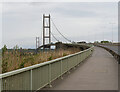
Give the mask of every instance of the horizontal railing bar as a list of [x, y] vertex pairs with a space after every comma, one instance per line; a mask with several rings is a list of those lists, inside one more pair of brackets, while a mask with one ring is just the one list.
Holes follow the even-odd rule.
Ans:
[[92, 48], [95, 46], [93, 46], [89, 48], [83, 51], [82, 51], [72, 54], [62, 57], [49, 61], [38, 64], [27, 67], [16, 70], [12, 71], [6, 73], [0, 74], [0, 79], [3, 78], [17, 74], [27, 71], [30, 71], [32, 69], [38, 68], [38, 67], [50, 64], [55, 62], [58, 61], [68, 58], [75, 55], [80, 54], [87, 51]]

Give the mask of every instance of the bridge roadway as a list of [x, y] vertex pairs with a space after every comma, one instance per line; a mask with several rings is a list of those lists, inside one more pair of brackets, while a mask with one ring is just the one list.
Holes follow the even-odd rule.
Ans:
[[113, 45], [99, 45], [105, 47], [106, 47], [110, 49], [120, 55], [120, 44], [119, 46]]
[[86, 60], [82, 63], [81, 63], [79, 67], [76, 67], [76, 69], [72, 69], [70, 72], [70, 73], [71, 74], [67, 73], [63, 76], [63, 79], [60, 79], [60, 78], [56, 80], [52, 83], [52, 88], [48, 88], [48, 87], [43, 88], [43, 90], [117, 90], [118, 88], [118, 66], [117, 62], [110, 53], [105, 50], [104, 49], [99, 47], [95, 47], [95, 49], [92, 56]]

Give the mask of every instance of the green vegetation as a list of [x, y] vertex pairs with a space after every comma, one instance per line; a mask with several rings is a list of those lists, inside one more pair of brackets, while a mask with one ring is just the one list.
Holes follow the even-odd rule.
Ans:
[[8, 62], [3, 60], [2, 61], [2, 72], [4, 73], [8, 71]]
[[7, 50], [7, 46], [5, 44], [4, 47], [2, 49], [2, 55], [4, 58], [4, 54]]
[[99, 43], [99, 41], [95, 41], [94, 43]]
[[68, 54], [64, 53], [63, 52], [63, 56], [66, 56]]
[[109, 41], [102, 41], [98, 42], [100, 41], [96, 41], [93, 43], [112, 43]]
[[8, 50], [6, 45], [4, 45], [4, 47], [2, 49], [2, 56], [3, 54], [2, 59], [2, 73], [8, 72], [14, 70], [30, 66], [36, 64], [48, 61], [61, 57], [71, 54], [75, 53], [76, 52], [81, 51], [78, 49], [73, 49], [75, 48], [65, 50], [59, 49], [61, 50], [54, 51], [44, 52], [40, 52], [36, 54], [33, 52], [28, 52], [26, 51], [28, 50], [24, 51], [25, 49], [20, 48], [19, 50], [19, 47], [17, 45], [11, 50], [10, 51]]
[[51, 55], [48, 59], [48, 60], [52, 60], [52, 56]]
[[109, 41], [101, 41], [101, 43], [112, 43]]
[[25, 62], [21, 62], [20, 66], [18, 67], [20, 68], [24, 68], [24, 66]]

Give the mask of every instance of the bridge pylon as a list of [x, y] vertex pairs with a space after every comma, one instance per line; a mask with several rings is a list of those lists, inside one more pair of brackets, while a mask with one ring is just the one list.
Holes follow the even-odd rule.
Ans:
[[40, 44], [39, 39], [39, 37], [36, 37], [36, 49], [39, 48]]
[[[48, 15], [43, 14], [43, 49], [48, 48], [50, 49], [50, 45], [49, 47], [45, 47], [45, 44], [50, 44], [51, 42], [51, 27], [50, 18], [50, 14]], [[46, 41], [47, 39], [48, 41], [49, 42]]]

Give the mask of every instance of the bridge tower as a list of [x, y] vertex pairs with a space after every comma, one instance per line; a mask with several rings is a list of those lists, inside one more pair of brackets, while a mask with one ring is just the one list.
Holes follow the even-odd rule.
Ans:
[[39, 37], [36, 37], [36, 49], [39, 48], [40, 44], [39, 41]]
[[[50, 18], [50, 14], [48, 15], [43, 14], [43, 49], [48, 48], [50, 49], [50, 45], [49, 47], [45, 47], [45, 44], [50, 44], [51, 42], [51, 29]], [[48, 41], [49, 42], [46, 41], [47, 39]]]

